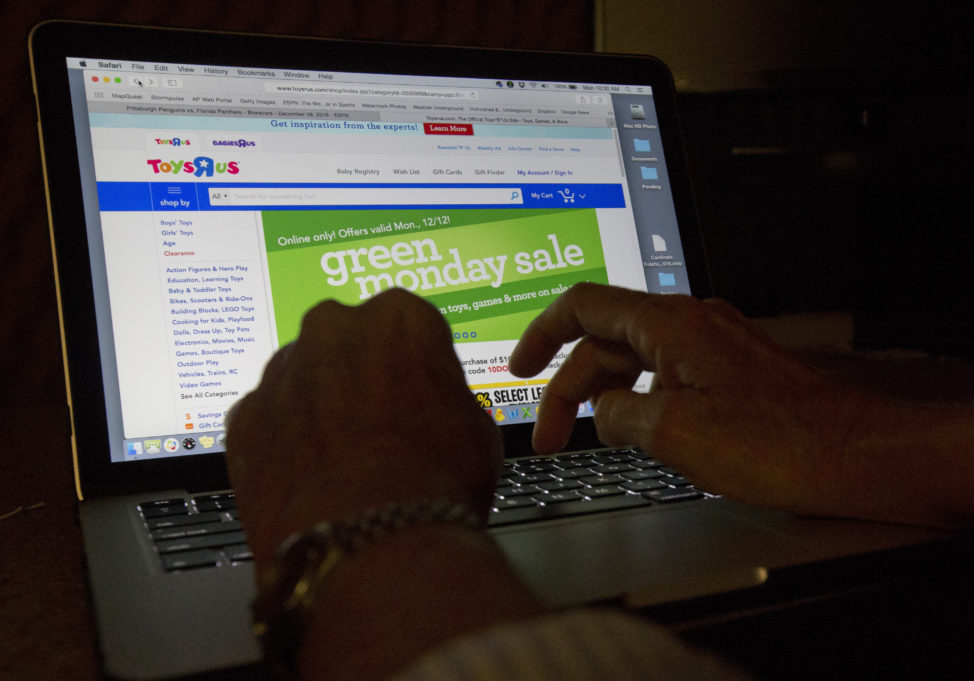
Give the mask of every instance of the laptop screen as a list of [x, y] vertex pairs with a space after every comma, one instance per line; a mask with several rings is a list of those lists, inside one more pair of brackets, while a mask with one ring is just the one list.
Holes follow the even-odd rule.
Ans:
[[[526, 324], [557, 295], [578, 281], [595, 281], [658, 293], [691, 293], [652, 84], [519, 80], [516, 72], [476, 78], [239, 66], [230, 64], [135, 61], [77, 54], [66, 59], [81, 174], [111, 461], [121, 462], [222, 452], [225, 411], [257, 383], [269, 355], [296, 336], [303, 313], [323, 298], [354, 305], [393, 285], [415, 291], [441, 310], [453, 331], [456, 351], [478, 403], [502, 426], [533, 422], [541, 393], [564, 352], [538, 377], [523, 380], [510, 374], [506, 361]], [[591, 417], [591, 405], [581, 404], [579, 417]], [[642, 376], [636, 389], [648, 389], [649, 375]]]

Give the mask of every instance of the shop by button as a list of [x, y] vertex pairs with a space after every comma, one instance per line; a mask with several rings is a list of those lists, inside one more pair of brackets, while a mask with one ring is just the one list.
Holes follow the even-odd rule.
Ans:
[[423, 123], [425, 134], [454, 135], [473, 135], [473, 124], [449, 123]]

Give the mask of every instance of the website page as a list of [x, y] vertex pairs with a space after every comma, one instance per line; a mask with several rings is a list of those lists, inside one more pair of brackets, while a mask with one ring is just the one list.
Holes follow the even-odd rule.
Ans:
[[[469, 385], [479, 404], [500, 424], [534, 421], [543, 387], [567, 354], [566, 347], [540, 376], [525, 380], [510, 375], [506, 361], [526, 325], [555, 297], [578, 281], [592, 281], [663, 293], [689, 292], [650, 87], [276, 71], [188, 65], [77, 61], [71, 65], [83, 82], [98, 217], [92, 255], [103, 258], [104, 278], [99, 324], [112, 334], [101, 359], [117, 385], [120, 448], [113, 461], [222, 451], [225, 410], [256, 385], [270, 354], [296, 337], [304, 313], [322, 299], [356, 305], [385, 289], [400, 286], [428, 299], [446, 317]], [[580, 405], [580, 416], [591, 415], [591, 405]], [[648, 374], [637, 387], [648, 390]]]

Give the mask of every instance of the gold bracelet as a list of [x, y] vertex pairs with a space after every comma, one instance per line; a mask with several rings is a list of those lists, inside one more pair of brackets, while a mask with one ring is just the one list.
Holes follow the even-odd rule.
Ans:
[[252, 606], [254, 632], [261, 644], [267, 666], [276, 679], [297, 679], [297, 654], [320, 592], [327, 576], [342, 559], [378, 539], [411, 525], [433, 523], [457, 524], [465, 527], [482, 529], [485, 523], [464, 505], [442, 500], [420, 500], [406, 504], [392, 504], [381, 509], [370, 509], [350, 519], [331, 522], [319, 522], [308, 530], [291, 535], [277, 550], [270, 566], [258, 579], [258, 594]]

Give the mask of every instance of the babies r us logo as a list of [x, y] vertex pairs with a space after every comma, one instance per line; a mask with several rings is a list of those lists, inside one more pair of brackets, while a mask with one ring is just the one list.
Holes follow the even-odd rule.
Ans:
[[165, 173], [177, 174], [181, 172], [193, 174], [197, 177], [212, 177], [215, 173], [239, 174], [239, 162], [233, 161], [222, 163], [214, 162], [211, 157], [199, 156], [190, 161], [186, 160], [174, 161], [176, 160], [165, 161], [157, 159], [146, 160], [156, 174]]

